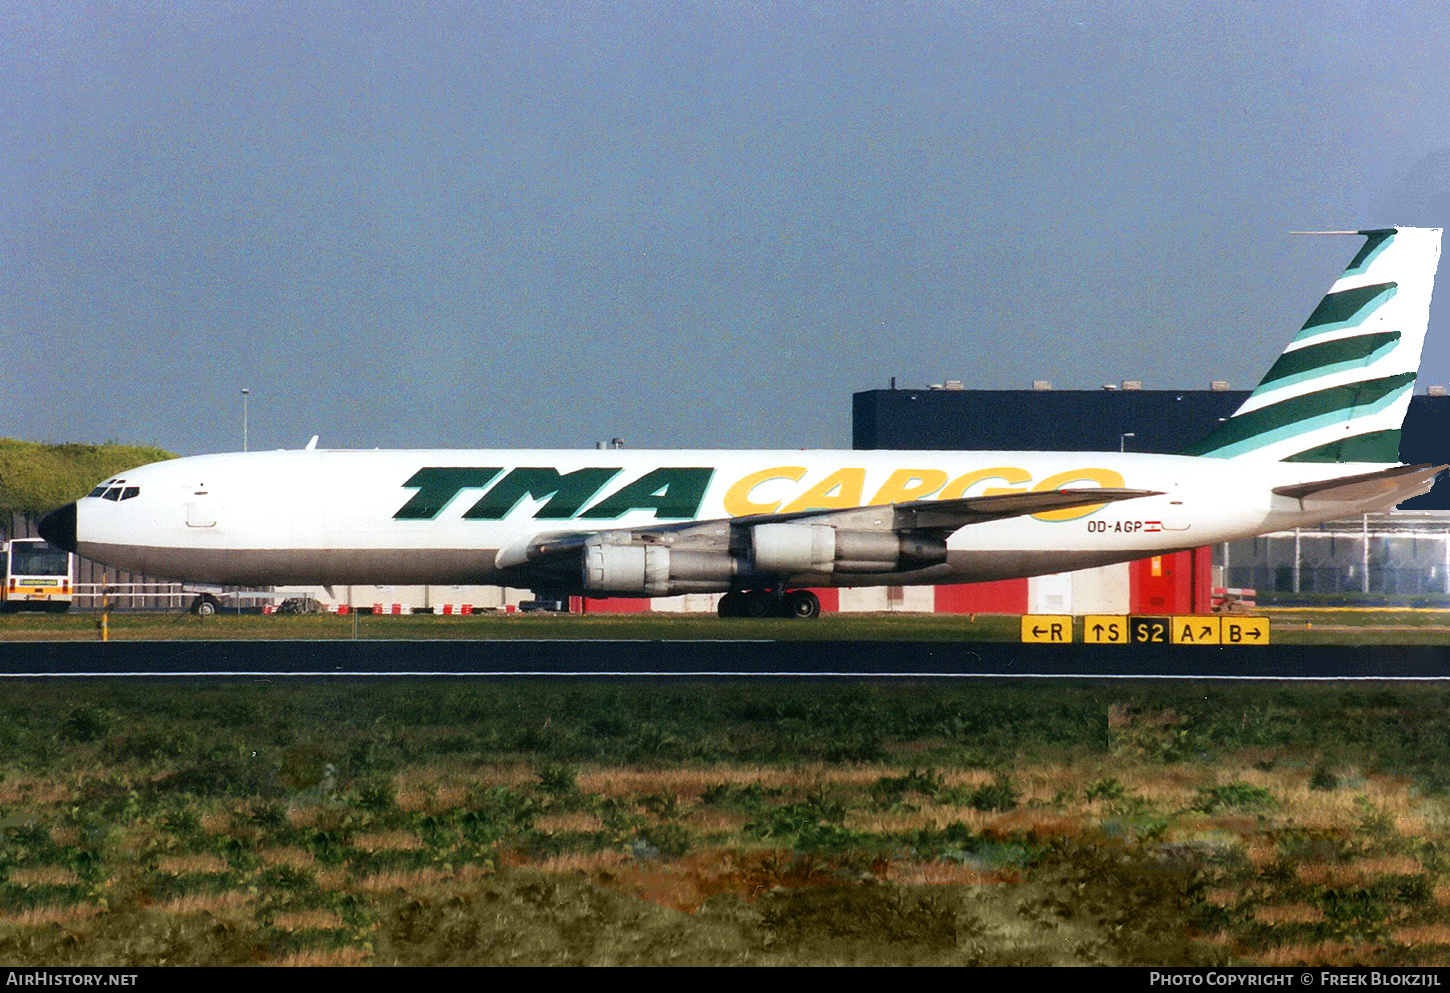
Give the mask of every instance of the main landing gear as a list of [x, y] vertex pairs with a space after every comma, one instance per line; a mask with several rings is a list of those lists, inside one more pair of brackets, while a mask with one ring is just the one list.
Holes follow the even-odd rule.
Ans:
[[760, 590], [729, 592], [723, 595], [718, 602], [718, 615], [722, 618], [757, 618], [780, 617], [803, 619], [811, 619], [819, 616], [821, 609], [819, 598], [812, 591], [803, 589], [790, 591]]

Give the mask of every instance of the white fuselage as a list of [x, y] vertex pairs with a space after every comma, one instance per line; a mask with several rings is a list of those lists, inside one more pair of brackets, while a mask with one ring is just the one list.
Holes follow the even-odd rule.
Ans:
[[[190, 457], [144, 466], [117, 477], [137, 492], [123, 499], [85, 497], [76, 507], [76, 551], [108, 565], [191, 582], [246, 585], [315, 584], [529, 584], [517, 567], [500, 569], [496, 557], [543, 534], [588, 532], [824, 508], [835, 509], [921, 500], [1100, 486], [1159, 491], [1161, 495], [962, 526], [949, 536], [947, 561], [924, 568], [864, 575], [785, 577], [788, 584], [858, 585], [971, 582], [1049, 573], [1116, 562], [1309, 524], [1383, 506], [1313, 503], [1273, 495], [1272, 488], [1384, 468], [1376, 465], [1271, 462], [1160, 455], [1068, 452], [508, 450], [288, 451]], [[586, 469], [553, 494], [538, 479], [565, 477]]]

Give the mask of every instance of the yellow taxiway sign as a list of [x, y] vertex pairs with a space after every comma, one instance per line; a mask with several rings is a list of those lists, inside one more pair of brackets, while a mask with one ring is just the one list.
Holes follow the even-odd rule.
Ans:
[[1070, 643], [1073, 639], [1073, 618], [1069, 615], [1024, 615], [1021, 619], [1021, 640], [1025, 643]]

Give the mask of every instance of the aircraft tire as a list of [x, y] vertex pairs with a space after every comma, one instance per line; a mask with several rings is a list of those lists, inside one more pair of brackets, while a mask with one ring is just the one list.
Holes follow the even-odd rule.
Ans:
[[816, 594], [809, 590], [795, 590], [787, 593], [784, 598], [784, 615], [791, 618], [800, 619], [815, 619], [821, 614], [821, 604]]
[[720, 618], [735, 618], [745, 616], [743, 609], [743, 594], [731, 592], [721, 596], [717, 606], [717, 613]]
[[780, 599], [769, 592], [756, 590], [747, 593], [743, 604], [744, 610], [743, 616], [751, 618], [765, 618], [782, 616]]

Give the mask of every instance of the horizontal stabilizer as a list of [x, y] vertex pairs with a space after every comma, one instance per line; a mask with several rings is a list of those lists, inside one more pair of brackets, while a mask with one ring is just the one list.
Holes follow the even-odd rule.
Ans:
[[1382, 471], [1273, 488], [1273, 492], [1278, 495], [1303, 500], [1349, 503], [1359, 503], [1395, 497], [1394, 503], [1428, 491], [1438, 473], [1450, 466], [1419, 464], [1393, 467]]

